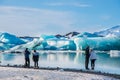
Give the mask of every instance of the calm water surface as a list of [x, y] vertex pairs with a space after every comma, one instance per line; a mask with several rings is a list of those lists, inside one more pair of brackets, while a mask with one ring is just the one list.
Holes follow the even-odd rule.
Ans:
[[[80, 52], [76, 53], [78, 52], [39, 52], [40, 59], [39, 60], [39, 66], [42, 67], [56, 67], [65, 68], [80, 69], [84, 69], [84, 65], [85, 59], [84, 60], [85, 56], [84, 53]], [[107, 72], [112, 73], [120, 74], [120, 54], [115, 54], [117, 53], [112, 54], [109, 52], [97, 52], [97, 57], [95, 69], [97, 71], [103, 71]], [[2, 53], [1, 55], [0, 53], [0, 58], [1, 62], [0, 64], [3, 65], [11, 64], [12, 65], [23, 65], [24, 63], [24, 55], [22, 54], [6, 53]], [[31, 53], [30, 57], [31, 61], [30, 59], [30, 65], [33, 66], [32, 55]], [[90, 67], [90, 62], [89, 64], [89, 69]]]

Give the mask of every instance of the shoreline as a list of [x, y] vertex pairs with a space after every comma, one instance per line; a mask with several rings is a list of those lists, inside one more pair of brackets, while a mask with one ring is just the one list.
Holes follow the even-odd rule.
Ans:
[[65, 69], [61, 68], [57, 67], [57, 68], [43, 67], [40, 67], [36, 69], [35, 68], [31, 66], [30, 68], [26, 68], [22, 65], [0, 65], [0, 68], [4, 68], [2, 67], [7, 68], [14, 68], [17, 69], [17, 68], [21, 69], [19, 68], [24, 69], [28, 69], [41, 70], [55, 71], [66, 72], [80, 73], [91, 74], [93, 75], [104, 76], [111, 77], [116, 79], [120, 79], [120, 75], [118, 74], [113, 74], [99, 71], [89, 70], [78, 69], [80, 70], [76, 69], [63, 68]]
[[[77, 52], [81, 53], [86, 51], [83, 50], [36, 50], [39, 52], [60, 52], [58, 53], [67, 52]], [[0, 53], [9, 53], [22, 54], [24, 50], [25, 49], [20, 49], [22, 50], [10, 50], [0, 51]], [[103, 50], [94, 50], [97, 52], [109, 52], [113, 50], [107, 50], [109, 51]], [[119, 50], [118, 49], [118, 51], [119, 51]]]

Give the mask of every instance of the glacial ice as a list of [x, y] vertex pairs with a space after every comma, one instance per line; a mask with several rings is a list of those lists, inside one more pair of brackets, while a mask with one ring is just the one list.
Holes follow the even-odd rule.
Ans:
[[0, 50], [6, 50], [11, 48], [17, 45], [24, 44], [25, 42], [19, 38], [14, 35], [7, 33], [0, 33]]
[[44, 38], [42, 37], [38, 38], [40, 39], [34, 40], [33, 41], [23, 45], [24, 46], [29, 48], [32, 49], [46, 50], [76, 50], [76, 47], [73, 40], [65, 39], [60, 39], [50, 36], [52, 37], [48, 36], [50, 37], [47, 36], [44, 36]]
[[47, 44], [50, 46], [54, 46], [58, 49], [63, 50], [76, 50], [76, 45], [75, 47], [74, 41], [67, 39], [69, 40], [63, 39], [50, 39], [52, 40], [47, 40]]
[[87, 46], [89, 45], [92, 49], [99, 50], [120, 50], [120, 38], [114, 37], [95, 37], [89, 38], [90, 37], [86, 38], [75, 38], [74, 41], [77, 47], [77, 50], [84, 50], [86, 47]]
[[[69, 38], [71, 39], [63, 38], [58, 38], [53, 35], [42, 35], [38, 38], [34, 38], [34, 40], [26, 42], [26, 44], [22, 39], [15, 37], [17, 36], [11, 35], [8, 33], [3, 33], [5, 34], [0, 34], [0, 50], [9, 50], [7, 49], [14, 50], [27, 48], [31, 49], [44, 50], [83, 50], [89, 45], [92, 49], [99, 50], [120, 50], [120, 38], [118, 37], [98, 37], [94, 36], [92, 37], [91, 33], [90, 36], [82, 36], [78, 35], [75, 37]], [[87, 35], [87, 34], [89, 35], [88, 33], [84, 33]]]
[[0, 34], [0, 41], [5, 43], [14, 44], [19, 44], [17, 45], [25, 43], [24, 41], [14, 35], [7, 33], [4, 33]]

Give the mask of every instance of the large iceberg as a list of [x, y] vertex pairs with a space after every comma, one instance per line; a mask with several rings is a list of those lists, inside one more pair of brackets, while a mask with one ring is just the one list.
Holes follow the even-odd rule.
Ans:
[[89, 45], [92, 49], [97, 50], [102, 50], [106, 51], [111, 50], [120, 50], [120, 38], [118, 37], [76, 37], [69, 39], [63, 38], [65, 39], [61, 39], [54, 37], [56, 36], [50, 35], [45, 35], [43, 36], [43, 35], [39, 37], [41, 38], [35, 39], [32, 41], [25, 44], [15, 46], [15, 47], [10, 50], [22, 49], [27, 48], [31, 49], [44, 50], [84, 50], [86, 47], [87, 46]]
[[76, 46], [73, 40], [65, 39], [50, 39], [52, 40], [47, 40], [47, 44], [50, 46], [54, 46], [59, 50], [76, 50]]
[[0, 33], [0, 50], [6, 50], [11, 48], [17, 45], [24, 44], [25, 42], [19, 38], [14, 35], [7, 33]]
[[17, 45], [25, 43], [24, 41], [14, 35], [7, 33], [1, 33], [0, 36], [0, 41], [5, 43], [14, 44], [19, 44]]
[[[73, 40], [71, 40], [64, 38], [61, 39], [56, 37], [53, 35], [44, 35], [40, 36], [39, 40], [39, 44], [33, 47], [35, 49], [49, 50], [76, 50], [76, 48], [75, 44]], [[35, 43], [34, 41], [33, 43]]]
[[83, 38], [74, 38], [74, 41], [76, 45], [78, 51], [79, 50], [84, 50], [86, 47], [87, 46], [89, 45], [92, 49], [99, 50], [120, 50], [120, 38], [116, 37], [90, 37], [92, 38], [88, 37], [87, 38], [81, 37]]
[[109, 29], [104, 30], [97, 32], [96, 32], [93, 34], [104, 36], [104, 37], [107, 36], [111, 36], [109, 37], [113, 36], [116, 37], [120, 37], [120, 25], [116, 25], [118, 26], [115, 26]]
[[35, 39], [32, 41], [25, 44], [19, 45], [13, 48], [12, 49], [12, 50], [19, 49], [29, 48], [30, 49], [45, 50], [76, 50], [76, 46], [73, 40], [67, 39], [66, 38], [62, 39], [56, 38], [55, 36], [51, 35], [45, 35], [43, 36], [44, 35], [40, 36], [40, 38], [39, 39]]

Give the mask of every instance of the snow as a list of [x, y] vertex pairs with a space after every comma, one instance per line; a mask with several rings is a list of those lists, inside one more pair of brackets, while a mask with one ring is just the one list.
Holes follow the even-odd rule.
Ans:
[[106, 37], [105, 36], [109, 37], [113, 36], [116, 37], [120, 37], [120, 25], [116, 25], [118, 26], [115, 26], [109, 29], [98, 32], [93, 33], [99, 35]]
[[59, 71], [55, 70], [46, 70], [36, 69], [20, 68], [4, 67], [0, 67], [0, 73], [1, 71], [0, 76], [0, 80], [120, 80], [112, 77], [110, 77], [96, 74], [83, 73], [79, 72], [67, 72], [63, 70], [57, 70]]

